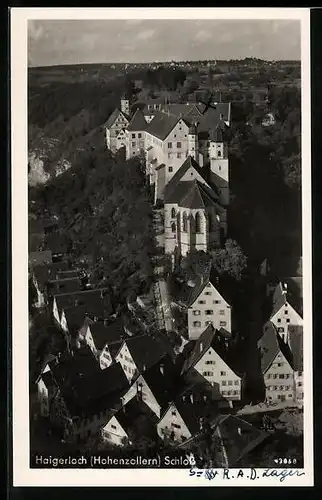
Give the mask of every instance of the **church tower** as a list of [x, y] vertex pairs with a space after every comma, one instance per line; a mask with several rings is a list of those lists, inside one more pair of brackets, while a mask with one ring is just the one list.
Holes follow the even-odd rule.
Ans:
[[195, 160], [198, 162], [198, 155], [199, 157], [198, 150], [198, 137], [197, 128], [195, 124], [194, 124], [189, 128], [188, 135], [188, 156], [190, 156]]
[[128, 116], [130, 113], [130, 102], [127, 96], [123, 95], [121, 98], [121, 109], [122, 113], [124, 113]]
[[224, 137], [224, 133], [221, 127], [218, 125], [216, 129], [211, 131], [210, 134], [209, 150], [208, 151], [209, 155], [211, 176], [213, 182], [217, 187], [220, 195], [221, 203], [226, 207], [229, 203], [229, 170], [228, 147]]

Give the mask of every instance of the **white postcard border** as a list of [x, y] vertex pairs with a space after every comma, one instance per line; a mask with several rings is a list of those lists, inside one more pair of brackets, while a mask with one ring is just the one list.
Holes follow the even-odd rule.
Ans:
[[[311, 153], [310, 50], [310, 9], [272, 8], [201, 8], [110, 8], [106, 9], [74, 8], [12, 8], [10, 12], [11, 18], [11, 85], [12, 195], [12, 320], [13, 458], [13, 486], [210, 486], [313, 486], [313, 432], [312, 315], [312, 256], [311, 201]], [[189, 470], [179, 469], [125, 469], [86, 469], [30, 469], [29, 464], [29, 419], [28, 322], [28, 244], [27, 159], [28, 155], [27, 138], [27, 40], [27, 20], [48, 19], [105, 19], [297, 19], [301, 21], [302, 104], [302, 193], [304, 330], [304, 384], [305, 388], [304, 403], [304, 475], [288, 477], [283, 481], [276, 477], [262, 477], [263, 469], [256, 469], [258, 476], [256, 481], [251, 480], [245, 473], [245, 477], [229, 481], [221, 477], [213, 481], [189, 476]], [[236, 477], [239, 469], [231, 469], [230, 474]]]

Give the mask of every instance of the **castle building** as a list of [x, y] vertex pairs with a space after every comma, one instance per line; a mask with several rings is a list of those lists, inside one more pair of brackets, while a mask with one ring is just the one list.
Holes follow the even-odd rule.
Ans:
[[106, 124], [106, 145], [113, 152], [125, 146], [127, 159], [137, 156], [145, 156], [145, 169], [148, 180], [154, 194], [154, 202], [163, 201], [165, 206], [165, 252], [171, 254], [177, 249], [181, 255], [185, 255], [193, 249], [206, 251], [212, 246], [220, 246], [227, 232], [226, 209], [230, 202], [229, 187], [229, 167], [227, 129], [230, 125], [230, 103], [213, 103], [209, 106], [200, 103], [168, 104], [161, 99], [149, 101], [143, 110], [137, 109], [131, 118], [129, 115], [129, 100], [124, 97], [121, 101], [121, 109], [114, 111]]
[[172, 254], [177, 248], [182, 256], [193, 250], [199, 250], [208, 251], [210, 246], [220, 246], [223, 239], [226, 235], [227, 230], [226, 215], [226, 210], [220, 203], [220, 199], [215, 189], [207, 180], [206, 171], [200, 168], [196, 161], [189, 155], [178, 171], [166, 185], [164, 195], [165, 253]]

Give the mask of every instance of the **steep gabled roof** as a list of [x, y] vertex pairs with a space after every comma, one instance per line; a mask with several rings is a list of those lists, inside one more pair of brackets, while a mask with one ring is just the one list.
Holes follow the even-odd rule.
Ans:
[[186, 283], [177, 285], [173, 287], [172, 297], [174, 302], [183, 307], [190, 307], [197, 299], [208, 284], [210, 282], [229, 305], [232, 305], [234, 297], [234, 287], [235, 283], [226, 276], [219, 276], [217, 272], [209, 267], [205, 272], [203, 276], [199, 275], [195, 276], [194, 279], [195, 285], [191, 286]]
[[115, 122], [115, 121], [118, 117], [120, 113], [128, 120], [128, 116], [124, 113], [119, 110], [121, 109], [116, 108], [112, 113], [107, 120], [104, 125], [106, 128], [110, 128]]
[[[182, 181], [177, 185], [177, 189], [182, 184], [188, 183], [187, 187], [189, 191], [179, 200], [178, 198], [178, 203], [181, 207], [193, 209], [205, 209], [206, 207], [213, 206], [222, 210], [222, 207], [216, 203], [214, 199], [208, 194], [202, 183], [195, 179], [191, 185], [189, 181]], [[175, 198], [176, 190], [172, 194], [173, 198]]]
[[179, 399], [174, 402], [175, 407], [185, 423], [191, 434], [193, 435], [200, 431], [201, 419], [205, 418], [209, 416], [209, 412], [206, 406], [202, 404], [198, 403], [192, 403], [188, 401], [183, 402], [182, 399]]
[[303, 311], [302, 278], [298, 277], [296, 278], [286, 278], [276, 286], [273, 297], [273, 307], [271, 315], [271, 318], [288, 302], [300, 316], [303, 317]]
[[283, 341], [278, 333], [276, 328], [274, 324], [270, 321], [266, 323], [264, 329], [264, 333], [260, 340], [259, 339], [258, 345], [261, 351], [261, 369], [263, 374], [268, 370], [278, 354], [281, 352], [289, 363], [290, 361], [290, 356], [289, 347]]
[[176, 392], [177, 382], [175, 366], [168, 357], [165, 357], [145, 371], [142, 375], [143, 378], [163, 410], [173, 398]]
[[[156, 432], [155, 428], [158, 418], [152, 410], [142, 401], [136, 398], [132, 398], [129, 402], [120, 409], [114, 416], [127, 434], [130, 435], [134, 434], [134, 438], [142, 438], [142, 431], [144, 436], [148, 436]], [[142, 419], [144, 418], [145, 424], [142, 429]]]
[[141, 110], [137, 109], [134, 114], [127, 128], [128, 131], [141, 131], [145, 130], [148, 124], [147, 123]]
[[224, 341], [227, 336], [225, 330], [216, 330], [212, 325], [208, 325], [207, 327], [200, 336], [197, 340], [193, 349], [189, 356], [186, 360], [183, 366], [182, 370], [182, 374], [187, 372], [195, 367], [198, 362], [207, 351], [211, 347], [229, 367], [232, 370], [238, 375], [233, 365], [233, 361], [231, 358], [229, 350], [225, 346]]
[[66, 405], [69, 411], [72, 416], [89, 416], [94, 415], [112, 408], [115, 404], [119, 404], [122, 397], [128, 388], [128, 382], [120, 363], [115, 363], [101, 371], [98, 364], [96, 370], [89, 374], [77, 378], [70, 384], [63, 386], [61, 392]]
[[224, 121], [230, 121], [230, 103], [217, 103], [216, 105], [212, 105], [212, 107], [208, 108], [207, 111], [203, 113], [200, 119], [198, 127], [198, 132], [207, 132], [216, 129], [216, 127]]
[[182, 369], [182, 373], [185, 373], [195, 366], [200, 359], [201, 359], [205, 352], [209, 349], [216, 334], [216, 331], [212, 325], [208, 325], [206, 329], [202, 333], [196, 342], [193, 350], [190, 355], [185, 362]]
[[[219, 452], [217, 459], [221, 466], [232, 467], [267, 438], [268, 434], [263, 431], [258, 429], [254, 426], [246, 421], [234, 415], [227, 415], [225, 416], [220, 416], [216, 428], [217, 434], [224, 447], [225, 453], [223, 454], [221, 447], [215, 447], [215, 450]], [[221, 453], [224, 456], [220, 457]]]
[[146, 131], [150, 134], [162, 140], [164, 140], [170, 133], [181, 118], [173, 115], [160, 112], [158, 112], [147, 126]]
[[121, 324], [117, 323], [106, 326], [101, 323], [96, 322], [89, 325], [89, 326], [95, 346], [98, 350], [102, 350], [106, 344], [110, 345], [112, 343], [119, 342], [123, 341], [123, 339], [126, 335], [124, 331], [123, 323]]
[[292, 366], [295, 371], [303, 371], [303, 326], [299, 326], [292, 325], [288, 327], [289, 345], [291, 353], [291, 362]]
[[85, 346], [77, 350], [73, 356], [70, 356], [66, 359], [59, 362], [55, 360], [49, 362], [49, 366], [55, 381], [60, 389], [69, 384], [73, 385], [78, 379], [89, 375], [98, 369], [98, 365], [97, 361], [89, 347]]
[[173, 351], [171, 347], [166, 340], [156, 339], [149, 335], [142, 335], [140, 336], [132, 337], [125, 340], [124, 342], [129, 350], [132, 357], [136, 365], [139, 372], [142, 372], [152, 366], [159, 361], [164, 357], [168, 356], [172, 357]]
[[[205, 181], [208, 185], [207, 175], [205, 170], [200, 168], [199, 164], [190, 156], [188, 156], [179, 169], [167, 184], [165, 188], [165, 202], [171, 203], [172, 199], [177, 199], [178, 195], [175, 191], [182, 178], [189, 168], [193, 168]], [[191, 181], [183, 181], [186, 182], [193, 182]], [[182, 188], [187, 189], [186, 186]]]

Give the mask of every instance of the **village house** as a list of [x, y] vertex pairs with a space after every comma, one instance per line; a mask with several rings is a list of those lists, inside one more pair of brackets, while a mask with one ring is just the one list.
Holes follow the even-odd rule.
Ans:
[[133, 398], [125, 405], [110, 417], [110, 418], [102, 428], [101, 433], [102, 439], [104, 443], [108, 443], [115, 446], [124, 446], [135, 443], [139, 443], [142, 438], [148, 440], [152, 443], [155, 443], [157, 437], [156, 430], [157, 417], [155, 415], [140, 399]]
[[203, 425], [209, 418], [206, 405], [194, 403], [189, 400], [176, 399], [178, 400], [171, 402], [157, 424], [157, 433], [162, 440], [167, 439], [178, 444], [184, 442], [203, 430]]
[[87, 328], [84, 337], [84, 342], [88, 345], [99, 362], [101, 369], [105, 369], [113, 363], [115, 355], [117, 354], [124, 340], [127, 336], [126, 332], [125, 332], [122, 320], [120, 321], [116, 321], [109, 325], [102, 323], [88, 321]]
[[233, 300], [232, 285], [223, 278], [218, 276], [213, 270], [209, 273], [206, 272], [183, 284], [174, 285], [174, 293], [172, 297], [173, 303], [187, 312], [188, 332], [188, 336], [190, 340], [194, 340], [200, 337], [209, 324], [218, 330], [224, 330], [230, 334], [232, 331], [232, 304]]
[[148, 406], [151, 411], [159, 418], [161, 414], [168, 405], [181, 385], [175, 366], [172, 362], [169, 357], [163, 357], [160, 361], [150, 367], [131, 381], [131, 384], [128, 390], [123, 397], [123, 404], [125, 405], [134, 398], [138, 399]]
[[132, 381], [134, 377], [145, 372], [149, 368], [155, 364], [163, 358], [170, 356], [171, 359], [174, 355], [173, 351], [166, 339], [156, 339], [149, 335], [141, 335], [129, 338], [124, 341], [119, 351], [115, 357], [115, 361], [120, 363], [128, 380]]
[[208, 390], [212, 399], [217, 400], [223, 399], [230, 402], [242, 400], [242, 382], [243, 374], [238, 364], [238, 360], [231, 344], [231, 336], [224, 331], [214, 329], [213, 325], [209, 325], [200, 336], [197, 340], [193, 349], [184, 363], [181, 374], [186, 380], [197, 383], [199, 381], [207, 381], [209, 385]]
[[[213, 419], [211, 426], [207, 430], [208, 451], [210, 455], [211, 467], [220, 467], [227, 468], [248, 466], [247, 457], [254, 450], [267, 439], [269, 435], [241, 418], [234, 415], [220, 415]], [[192, 439], [183, 442], [179, 445], [179, 449], [183, 449], [189, 451], [196, 447], [205, 436], [203, 433], [197, 433]]]
[[282, 339], [273, 322], [267, 322], [264, 327], [264, 333], [258, 344], [261, 356], [261, 368], [264, 380], [266, 391], [265, 399], [269, 402], [293, 402], [296, 398], [296, 393], [294, 383], [294, 371], [292, 365], [292, 359], [290, 349], [288, 345]]
[[121, 407], [121, 397], [128, 387], [128, 383], [121, 366], [116, 363], [102, 371], [89, 348], [83, 348], [66, 360], [58, 362], [54, 361], [49, 363], [50, 371], [46, 371], [42, 376], [46, 381], [46, 386], [52, 384], [53, 388], [48, 389], [48, 393], [54, 396], [48, 402], [50, 421], [61, 428], [62, 434], [67, 441], [76, 442], [92, 437], [98, 437], [103, 424], [107, 420], [109, 415]]
[[278, 283], [275, 289], [272, 300], [273, 300], [273, 305], [270, 320], [275, 326], [279, 334], [284, 342], [288, 343], [288, 330], [290, 325], [299, 326], [303, 325], [303, 308], [302, 285], [302, 278], [288, 278]]

